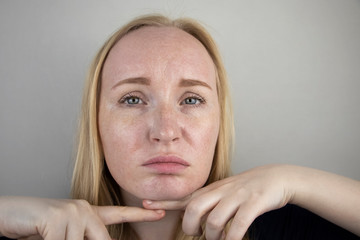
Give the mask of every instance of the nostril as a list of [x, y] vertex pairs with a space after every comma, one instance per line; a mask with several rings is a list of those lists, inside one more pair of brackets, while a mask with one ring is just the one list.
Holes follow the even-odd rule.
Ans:
[[153, 133], [151, 135], [151, 141], [158, 143], [162, 142], [165, 143], [170, 143], [177, 142], [180, 138], [176, 133], [172, 131], [170, 132], [160, 132], [159, 134]]
[[181, 137], [181, 131], [177, 120], [175, 115], [173, 114], [169, 114], [169, 111], [165, 112], [160, 113], [162, 114], [156, 114], [152, 120], [151, 123], [149, 130], [149, 140], [155, 143], [162, 143], [166, 144], [170, 143], [174, 143], [180, 139]]

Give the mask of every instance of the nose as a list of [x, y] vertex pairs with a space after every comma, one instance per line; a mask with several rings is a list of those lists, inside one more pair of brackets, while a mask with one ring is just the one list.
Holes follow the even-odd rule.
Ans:
[[181, 137], [181, 128], [179, 122], [179, 117], [177, 113], [176, 109], [171, 108], [171, 106], [164, 106], [153, 111], [152, 122], [150, 129], [150, 141], [159, 143], [168, 144], [178, 141]]

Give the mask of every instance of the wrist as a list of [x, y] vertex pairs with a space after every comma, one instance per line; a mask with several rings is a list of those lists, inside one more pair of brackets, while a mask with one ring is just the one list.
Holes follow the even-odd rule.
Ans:
[[312, 169], [304, 167], [296, 166], [287, 166], [286, 174], [287, 178], [285, 182], [286, 186], [286, 191], [288, 195], [288, 203], [293, 204], [304, 207], [304, 203], [309, 202], [309, 188], [316, 187], [314, 186], [315, 182], [310, 179], [314, 179], [315, 174]]

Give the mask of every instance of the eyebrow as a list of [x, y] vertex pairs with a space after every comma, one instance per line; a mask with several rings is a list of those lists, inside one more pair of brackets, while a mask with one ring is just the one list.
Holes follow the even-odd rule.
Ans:
[[[128, 78], [120, 81], [115, 84], [112, 88], [113, 89], [121, 85], [126, 84], [131, 84], [150, 85], [150, 84], [151, 81], [147, 78], [141, 77], [137, 77], [135, 78]], [[211, 90], [213, 89], [206, 83], [202, 81], [193, 79], [182, 79], [179, 84], [179, 87], [184, 87], [199, 86], [203, 86], [208, 88]]]
[[128, 78], [120, 81], [115, 84], [112, 88], [113, 89], [121, 85], [126, 84], [137, 84], [146, 85], [150, 85], [150, 80], [146, 78], [141, 77], [138, 77], [134, 78]]
[[182, 79], [180, 83], [179, 84], [180, 87], [184, 87], [199, 86], [203, 86], [209, 88], [211, 90], [213, 89], [206, 83], [202, 81], [193, 79]]

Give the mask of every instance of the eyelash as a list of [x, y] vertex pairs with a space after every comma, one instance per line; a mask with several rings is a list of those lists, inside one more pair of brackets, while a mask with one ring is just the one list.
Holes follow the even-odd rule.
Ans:
[[[142, 98], [135, 93], [131, 92], [122, 97], [118, 102], [120, 103], [118, 104], [124, 104], [131, 107], [137, 105], [142, 104], [146, 105]], [[200, 96], [196, 94], [190, 94], [192, 95], [187, 97], [179, 103], [181, 104], [179, 105], [189, 105], [189, 107], [198, 107], [203, 104], [206, 103], [206, 100]], [[193, 104], [191, 104], [185, 103], [187, 102], [185, 101], [190, 99], [193, 99], [197, 102]], [[132, 103], [126, 102], [131, 99], [136, 99], [139, 101], [136, 103]]]
[[[199, 95], [193, 94], [191, 96], [187, 97], [183, 100], [181, 102], [182, 106], [183, 104], [188, 105], [190, 105], [192, 107], [198, 107], [200, 105], [204, 104], [206, 102], [204, 98], [200, 97]], [[185, 101], [189, 99], [196, 99], [194, 100], [198, 101], [198, 103], [190, 104], [186, 104]]]
[[[135, 94], [137, 93], [129, 93], [127, 94], [120, 99], [119, 102], [121, 104], [125, 104], [129, 106], [143, 104], [147, 105], [146, 104], [142, 99], [142, 98], [137, 95]], [[139, 99], [137, 100], [141, 103], [132, 103], [126, 102], [131, 99]]]

